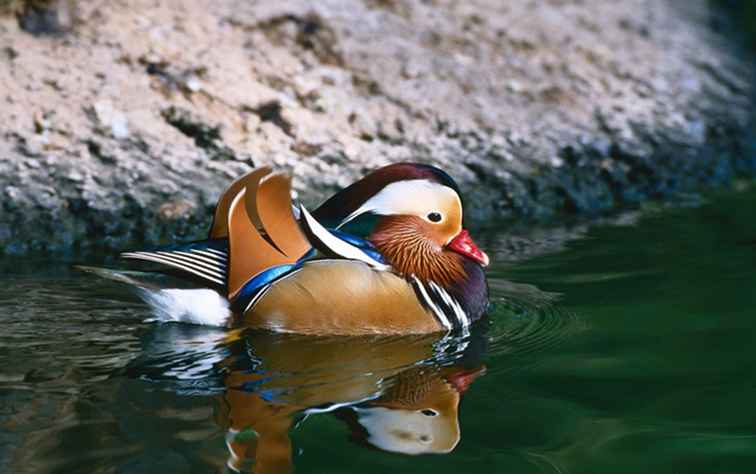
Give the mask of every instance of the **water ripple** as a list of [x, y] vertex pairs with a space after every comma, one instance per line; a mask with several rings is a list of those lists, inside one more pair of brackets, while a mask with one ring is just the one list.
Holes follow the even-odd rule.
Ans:
[[528, 359], [532, 359], [532, 364], [536, 363], [535, 355], [552, 350], [562, 344], [577, 332], [585, 328], [584, 323], [574, 314], [564, 310], [558, 304], [559, 294], [545, 292], [532, 285], [514, 283], [501, 279], [495, 279], [490, 282], [493, 308], [491, 315], [488, 352], [489, 357], [506, 354], [512, 364], [496, 366], [495, 371], [523, 370], [528, 367]]

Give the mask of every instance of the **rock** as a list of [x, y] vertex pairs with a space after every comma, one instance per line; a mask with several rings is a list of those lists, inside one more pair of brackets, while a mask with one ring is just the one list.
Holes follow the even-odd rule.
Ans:
[[268, 164], [292, 172], [296, 195], [310, 205], [373, 168], [393, 161], [412, 160], [437, 164], [456, 177], [465, 192], [468, 219], [547, 219], [567, 213], [597, 214], [645, 200], [730, 182], [738, 175], [753, 176], [756, 166], [751, 130], [754, 83], [753, 56], [729, 39], [728, 19], [705, 0], [629, 0], [622, 2], [526, 1], [412, 2], [399, 0], [250, 2], [193, 0], [42, 3], [66, 9], [44, 13], [46, 19], [75, 17], [70, 26], [43, 37], [20, 16], [0, 16], [0, 213], [0, 247], [9, 253], [94, 251], [201, 237], [209, 224], [213, 203], [226, 184], [253, 166]]
[[75, 0], [0, 0], [0, 11], [6, 9], [17, 12], [19, 26], [26, 31], [35, 35], [60, 35], [72, 30], [75, 22], [76, 4]]
[[108, 134], [117, 139], [124, 139], [129, 136], [129, 132], [127, 120], [125, 116], [121, 111], [114, 109], [112, 103], [106, 100], [96, 102], [92, 108], [92, 114], [97, 123], [102, 127], [98, 131]]

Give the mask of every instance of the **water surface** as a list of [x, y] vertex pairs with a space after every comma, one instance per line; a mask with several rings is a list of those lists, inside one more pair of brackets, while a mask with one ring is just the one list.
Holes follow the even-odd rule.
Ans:
[[488, 320], [467, 333], [442, 336], [374, 338], [310, 338], [259, 333], [243, 334], [187, 325], [144, 323], [150, 312], [125, 288], [73, 270], [65, 263], [3, 261], [0, 306], [0, 471], [18, 473], [164, 472], [179, 473], [222, 472], [234, 469], [279, 472], [368, 473], [402, 472], [625, 473], [752, 473], [756, 464], [756, 290], [756, 191], [718, 197], [696, 208], [650, 209], [630, 224], [596, 226], [558, 252], [508, 263], [504, 227], [481, 238], [496, 261], [489, 273], [495, 306]]

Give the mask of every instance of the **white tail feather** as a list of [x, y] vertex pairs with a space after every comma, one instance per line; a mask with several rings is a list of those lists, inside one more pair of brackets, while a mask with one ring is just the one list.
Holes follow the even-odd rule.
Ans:
[[232, 313], [227, 300], [214, 290], [208, 289], [162, 289], [158, 290], [139, 288], [139, 293], [142, 298], [152, 309], [154, 316], [150, 321], [171, 322], [181, 322], [204, 325], [225, 327], [229, 325]]
[[106, 279], [126, 284], [134, 288], [138, 296], [148, 304], [154, 315], [146, 321], [171, 322], [182, 322], [209, 326], [228, 327], [231, 322], [232, 313], [230, 309], [228, 300], [213, 290], [204, 288], [190, 289], [185, 289], [166, 287], [171, 282], [163, 275], [141, 272], [115, 270], [104, 268], [81, 266], [76, 266], [80, 270], [94, 274]]

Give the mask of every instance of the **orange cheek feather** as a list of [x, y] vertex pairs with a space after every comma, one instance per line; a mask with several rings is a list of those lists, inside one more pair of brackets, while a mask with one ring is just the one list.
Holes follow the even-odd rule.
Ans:
[[380, 220], [369, 239], [384, 256], [395, 270], [405, 275], [415, 275], [423, 281], [433, 281], [444, 286], [450, 285], [454, 282], [464, 280], [466, 275], [461, 263], [459, 255], [444, 250], [443, 244], [448, 238], [420, 218], [413, 216], [387, 216]]

